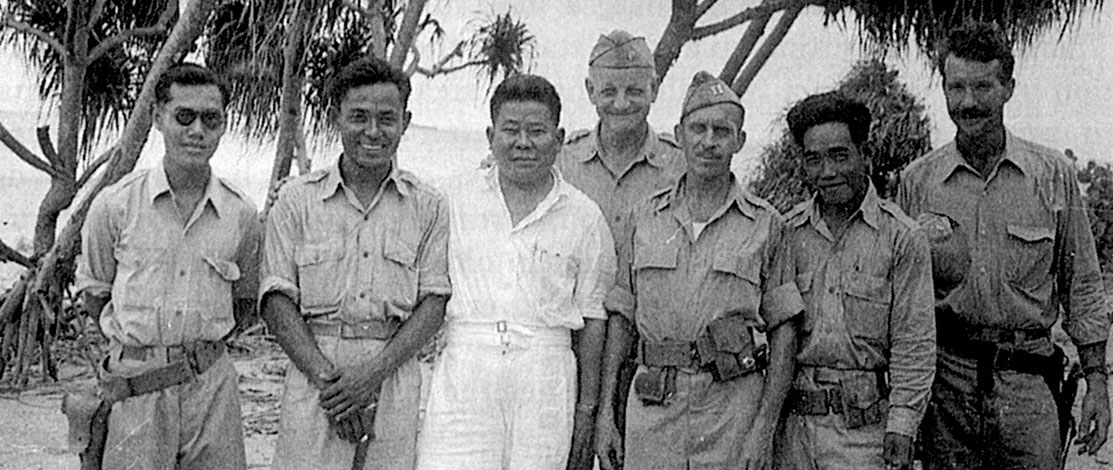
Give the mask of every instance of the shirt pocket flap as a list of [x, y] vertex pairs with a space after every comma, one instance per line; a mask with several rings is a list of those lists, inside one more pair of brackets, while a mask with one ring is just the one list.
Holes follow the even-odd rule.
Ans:
[[890, 298], [890, 293], [887, 281], [885, 277], [875, 276], [867, 274], [852, 274], [849, 278], [845, 288], [846, 295], [870, 301], [881, 303], [888, 303]]
[[329, 244], [317, 244], [315, 245], [305, 245], [299, 248], [295, 254], [295, 263], [299, 266], [309, 266], [343, 258], [343, 251], [340, 246]]
[[651, 268], [674, 269], [677, 267], [677, 262], [679, 251], [678, 246], [666, 245], [648, 245], [644, 246], [636, 246], [633, 269]]
[[402, 240], [398, 238], [390, 238], [385, 243], [383, 255], [385, 258], [406, 266], [414, 266], [416, 262], [417, 253], [416, 249], [408, 245]]
[[222, 278], [226, 281], [231, 282], [239, 280], [241, 276], [241, 272], [240, 269], [236, 263], [230, 261], [208, 257], [203, 258], [210, 267]]
[[1047, 240], [1053, 240], [1053, 232], [1048, 228], [1037, 226], [1030, 226], [1014, 224], [1008, 224], [1006, 228], [1007, 232], [1011, 235], [1018, 238], [1023, 241], [1032, 243]]
[[755, 285], [760, 285], [760, 277], [761, 265], [760, 258], [750, 253], [724, 252], [716, 253], [712, 266], [713, 270], [732, 274]]

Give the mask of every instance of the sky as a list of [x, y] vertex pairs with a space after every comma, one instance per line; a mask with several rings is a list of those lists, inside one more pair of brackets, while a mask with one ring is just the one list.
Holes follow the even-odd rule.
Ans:
[[[1113, 8], [1096, 14], [1086, 13], [1061, 42], [1054, 31], [1047, 34], [1018, 57], [1016, 94], [1006, 108], [1006, 126], [1019, 135], [1059, 149], [1072, 148], [1081, 159], [1113, 162], [1113, 153], [1107, 149], [1108, 136], [1113, 129], [1113, 90], [1110, 86], [1113, 67]], [[584, 90], [588, 54], [599, 35], [618, 28], [646, 37], [652, 48], [668, 21], [669, 0], [430, 0], [426, 9], [446, 30], [445, 49], [466, 36], [480, 18], [509, 10], [526, 23], [536, 39], [531, 71], [552, 80], [563, 97], [565, 113], [561, 122], [568, 131], [592, 127], [597, 119]], [[743, 98], [748, 111], [746, 127], [750, 140], [735, 159], [735, 170], [744, 175], [754, 168], [762, 148], [781, 133], [784, 110], [792, 103], [812, 93], [831, 90], [862, 55], [853, 21], [825, 26], [821, 8], [807, 7]], [[469, 158], [486, 152], [482, 134], [489, 120], [486, 102], [487, 87], [470, 70], [431, 79], [416, 75], [410, 104], [416, 125], [456, 131]], [[694, 72], [703, 69], [717, 73], [744, 30], [740, 27], [707, 39], [686, 45], [663, 83], [649, 120], [656, 130], [670, 131], [676, 122], [684, 92]], [[34, 149], [34, 126], [54, 120], [40, 111], [32, 76], [14, 53], [0, 51], [0, 66], [9, 73], [0, 74], [0, 122]], [[941, 145], [953, 138], [954, 128], [947, 116], [939, 80], [919, 53], [910, 53], [888, 58], [912, 93], [924, 99], [933, 128], [933, 145]], [[268, 174], [274, 144], [247, 145], [229, 135], [213, 164], [237, 172]], [[0, 152], [0, 175], [32, 175], [42, 177], [4, 148]], [[720, 0], [709, 13], [705, 23], [756, 4], [756, 0]], [[152, 164], [162, 147], [154, 131], [140, 166]], [[427, 37], [422, 35], [423, 63], [427, 64], [440, 54], [429, 50]], [[335, 146], [323, 152], [325, 160], [335, 155]], [[420, 141], [408, 147], [422, 152]]]

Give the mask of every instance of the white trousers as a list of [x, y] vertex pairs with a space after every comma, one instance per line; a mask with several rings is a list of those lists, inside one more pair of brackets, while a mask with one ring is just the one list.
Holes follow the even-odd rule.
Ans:
[[570, 448], [576, 395], [576, 364], [570, 341], [570, 330], [563, 328], [533, 328], [501, 322], [476, 324], [450, 324], [447, 328], [447, 345], [434, 367], [429, 402], [422, 430], [419, 434], [417, 468], [421, 470], [459, 469], [490, 470], [564, 470]]

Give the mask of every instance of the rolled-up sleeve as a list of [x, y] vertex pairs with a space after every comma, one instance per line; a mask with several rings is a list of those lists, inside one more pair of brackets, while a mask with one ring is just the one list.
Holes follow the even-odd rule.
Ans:
[[259, 275], [262, 247], [261, 248], [262, 224], [260, 219], [253, 207], [244, 210], [241, 214], [241, 238], [236, 255], [236, 263], [240, 269], [242, 277], [233, 284], [233, 298], [238, 299], [254, 299], [259, 291]]
[[1059, 246], [1053, 266], [1058, 266], [1056, 280], [1060, 291], [1068, 294], [1061, 297], [1064, 319], [1063, 326], [1075, 345], [1080, 346], [1107, 341], [1110, 327], [1110, 315], [1105, 309], [1103, 284], [1094, 241], [1084, 201], [1081, 196], [1075, 173], [1060, 169], [1056, 179], [1062, 183], [1061, 187], [1064, 194], [1064, 208], [1059, 215], [1058, 227], [1062, 241]]
[[889, 333], [891, 344], [889, 371], [891, 388], [889, 399], [890, 407], [886, 430], [910, 437], [914, 436], [925, 411], [935, 373], [936, 355], [936, 334], [930, 248], [925, 235], [919, 230], [913, 230], [899, 240], [895, 255], [893, 271], [893, 302]]
[[295, 205], [295, 198], [288, 187], [282, 190], [267, 217], [264, 226], [262, 262], [259, 272], [259, 299], [272, 290], [286, 295], [296, 303], [300, 303], [300, 295], [298, 287], [297, 268], [295, 261], [295, 250], [302, 236], [301, 225]]
[[82, 249], [75, 276], [75, 289], [79, 292], [85, 292], [97, 296], [109, 295], [116, 272], [115, 247], [118, 233], [113, 218], [112, 209], [106, 193], [103, 193], [93, 201], [87, 214], [86, 220], [82, 228]]
[[450, 225], [448, 203], [442, 195], [433, 199], [432, 216], [418, 256], [418, 299], [423, 298], [428, 295], [434, 295], [451, 296], [452, 288], [448, 273], [448, 244]]
[[619, 226], [615, 235], [614, 244], [616, 260], [615, 264], [616, 270], [613, 284], [606, 295], [604, 306], [607, 311], [621, 314], [633, 323], [635, 312], [635, 299], [633, 287], [633, 244], [635, 212], [630, 212], [623, 218], [624, 222]]
[[801, 313], [805, 308], [803, 300], [795, 280], [793, 261], [789, 240], [785, 235], [783, 219], [774, 216], [771, 221], [770, 233], [766, 250], [767, 254], [763, 263], [763, 288], [760, 306], [760, 313], [768, 329], [773, 329]]
[[614, 285], [616, 269], [616, 257], [613, 237], [601, 213], [595, 212], [595, 220], [589, 224], [579, 247], [581, 262], [576, 277], [576, 285], [573, 300], [583, 318], [606, 319], [605, 301]]

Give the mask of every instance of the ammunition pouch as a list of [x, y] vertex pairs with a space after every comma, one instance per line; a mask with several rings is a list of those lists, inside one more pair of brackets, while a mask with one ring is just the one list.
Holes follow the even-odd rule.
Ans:
[[670, 341], [658, 342], [640, 341], [639, 350], [639, 362], [650, 367], [661, 367], [709, 371], [716, 382], [728, 381], [747, 374], [763, 370], [768, 364], [767, 345], [755, 346], [751, 330], [742, 316], [729, 316], [712, 321], [701, 335], [693, 342]]
[[638, 371], [633, 380], [633, 385], [635, 394], [645, 406], [667, 406], [676, 391], [676, 377], [677, 369], [673, 367], [648, 367]]
[[67, 440], [71, 451], [79, 452], [82, 470], [100, 470], [108, 431], [108, 419], [113, 404], [134, 396], [142, 395], [189, 382], [209, 369], [226, 351], [222, 342], [199, 342], [186, 346], [164, 347], [123, 347], [120, 352], [120, 358], [144, 360], [156, 349], [163, 350], [170, 364], [129, 377], [123, 377], [106, 374], [95, 389], [88, 389], [64, 395], [61, 412], [67, 417], [69, 432]]
[[887, 398], [889, 390], [883, 370], [875, 371], [875, 380], [858, 380], [850, 379], [842, 381], [838, 386], [814, 390], [794, 389], [789, 392], [788, 407], [793, 414], [818, 416], [833, 413], [842, 417], [844, 425], [848, 430], [881, 423], [887, 418], [888, 404]]

